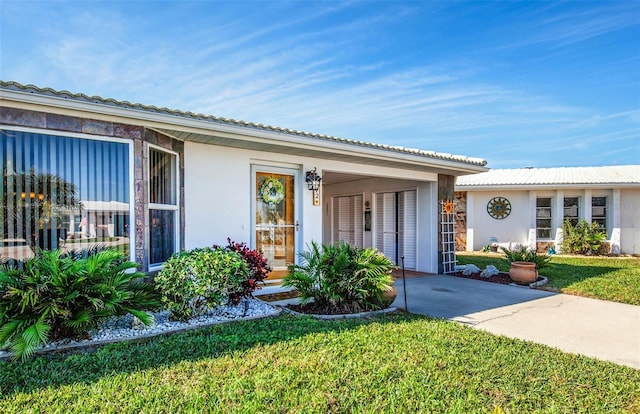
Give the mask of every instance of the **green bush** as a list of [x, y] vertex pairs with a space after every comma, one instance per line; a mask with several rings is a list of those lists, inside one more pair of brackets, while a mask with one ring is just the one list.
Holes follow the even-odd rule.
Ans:
[[327, 311], [356, 312], [381, 309], [385, 307], [383, 296], [385, 292], [392, 289], [393, 281], [390, 273], [395, 267], [383, 254], [372, 248], [366, 249], [351, 246], [343, 242], [337, 245], [322, 245], [312, 242], [309, 250], [300, 254], [302, 261], [302, 265], [291, 265], [283, 285], [295, 288], [300, 291], [302, 303], [306, 303], [312, 299], [317, 307], [327, 309]]
[[548, 265], [551, 259], [550, 257], [544, 254], [538, 254], [534, 248], [530, 248], [525, 245], [518, 244], [513, 247], [513, 249], [501, 248], [505, 255], [505, 260], [509, 263], [516, 261], [532, 262], [536, 264], [536, 269], [540, 269]]
[[38, 250], [35, 257], [20, 264], [0, 266], [0, 347], [8, 346], [15, 357], [25, 359], [32, 355], [36, 347], [49, 341], [65, 338], [83, 338], [103, 320], [115, 315], [132, 314], [146, 324], [152, 323], [151, 316], [142, 310], [159, 306], [160, 302], [152, 285], [138, 281], [145, 274], [129, 271], [137, 267], [136, 263], [129, 262], [121, 252], [114, 250], [101, 251], [86, 257], [75, 257], [62, 254], [59, 250], [49, 251]]
[[589, 223], [583, 219], [574, 226], [568, 219], [563, 224], [563, 240], [561, 245], [562, 253], [592, 255], [601, 254], [601, 248], [608, 235], [601, 231], [597, 222]]
[[171, 318], [179, 320], [187, 320], [192, 317], [204, 314], [209, 309], [229, 300], [229, 292], [236, 292], [242, 288], [242, 283], [248, 279], [250, 273], [247, 264], [239, 253], [221, 247], [215, 248], [206, 247], [178, 253], [171, 257], [164, 265], [163, 269], [155, 278], [156, 284], [161, 293], [163, 303], [171, 313]]

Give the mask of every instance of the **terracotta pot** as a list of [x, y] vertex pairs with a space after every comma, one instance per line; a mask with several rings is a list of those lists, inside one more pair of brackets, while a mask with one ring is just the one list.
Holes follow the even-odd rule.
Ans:
[[383, 293], [383, 300], [382, 298], [383, 309], [385, 309], [389, 307], [395, 300], [397, 296], [398, 292], [396, 287], [395, 286], [395, 280], [392, 285], [392, 289]]
[[529, 284], [537, 281], [538, 274], [534, 262], [529, 262], [515, 261], [511, 263], [511, 267], [509, 273], [510, 278], [515, 282], [519, 284]]

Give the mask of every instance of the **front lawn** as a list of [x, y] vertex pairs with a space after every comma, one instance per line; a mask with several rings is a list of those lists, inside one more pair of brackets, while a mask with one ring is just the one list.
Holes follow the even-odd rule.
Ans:
[[640, 371], [518, 340], [499, 337], [452, 322], [405, 314], [392, 315], [362, 320], [324, 321], [288, 316], [227, 324], [139, 343], [114, 344], [91, 353], [66, 356], [38, 357], [24, 363], [0, 362], [0, 406], [3, 412], [121, 412], [125, 413], [224, 412], [303, 412], [307, 413], [348, 412], [361, 413], [395, 412], [481, 413], [502, 412], [640, 412]]
[[[538, 273], [550, 279], [546, 288], [569, 294], [636, 305], [640, 305], [640, 258], [634, 257], [598, 257], [553, 255], [550, 264]], [[458, 264], [467, 264], [472, 263], [483, 269], [488, 265], [492, 264], [502, 271], [509, 271], [509, 265], [502, 259], [505, 255], [493, 253], [479, 253], [457, 252]]]

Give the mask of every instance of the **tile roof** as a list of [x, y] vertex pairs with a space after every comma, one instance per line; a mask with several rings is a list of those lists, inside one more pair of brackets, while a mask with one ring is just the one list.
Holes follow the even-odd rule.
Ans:
[[556, 186], [579, 185], [587, 186], [594, 185], [640, 185], [640, 165], [627, 165], [625, 166], [578, 167], [542, 168], [506, 169], [493, 169], [483, 173], [458, 177], [455, 188], [492, 187], [517, 186]]
[[111, 98], [105, 98], [98, 96], [90, 96], [80, 93], [72, 93], [64, 90], [58, 91], [51, 88], [44, 88], [33, 85], [24, 85], [16, 82], [0, 80], [0, 89], [10, 90], [56, 97], [89, 103], [108, 105], [124, 109], [138, 110], [211, 122], [216, 124], [237, 126], [247, 128], [270, 131], [303, 137], [313, 138], [370, 148], [440, 160], [462, 163], [475, 166], [484, 167], [488, 163], [484, 159], [431, 151], [387, 145], [320, 134], [249, 122], [221, 117], [171, 109], [167, 108], [115, 100]]

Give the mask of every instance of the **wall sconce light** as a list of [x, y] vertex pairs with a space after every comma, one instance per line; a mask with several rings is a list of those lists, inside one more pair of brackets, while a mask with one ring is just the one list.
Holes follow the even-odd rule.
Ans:
[[314, 169], [306, 172], [306, 176], [305, 180], [307, 184], [309, 190], [313, 191], [313, 205], [320, 205], [319, 192], [321, 176], [317, 174], [317, 170], [315, 166]]

